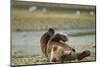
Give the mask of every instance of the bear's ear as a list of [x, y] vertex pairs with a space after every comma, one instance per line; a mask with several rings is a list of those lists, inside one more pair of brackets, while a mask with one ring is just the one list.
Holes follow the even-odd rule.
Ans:
[[53, 49], [53, 51], [56, 51], [57, 50], [57, 46], [54, 46]]

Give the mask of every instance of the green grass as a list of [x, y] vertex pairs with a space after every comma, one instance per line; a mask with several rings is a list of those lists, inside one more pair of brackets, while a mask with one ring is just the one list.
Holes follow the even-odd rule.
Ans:
[[31, 12], [20, 10], [12, 10], [12, 30], [15, 31], [27, 31], [38, 30], [42, 30], [50, 28], [48, 27], [53, 27], [59, 29], [64, 29], [79, 28], [95, 28], [95, 15], [91, 16], [92, 15], [88, 15], [84, 13], [80, 15], [72, 14], [74, 13], [70, 14], [66, 13], [54, 12], [45, 12], [47, 13], [39, 12]]

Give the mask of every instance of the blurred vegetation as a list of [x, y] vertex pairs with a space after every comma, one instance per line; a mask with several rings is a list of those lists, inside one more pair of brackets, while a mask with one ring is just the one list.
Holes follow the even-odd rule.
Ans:
[[[95, 28], [95, 6], [85, 6], [79, 5], [75, 5], [55, 4], [43, 3], [33, 2], [27, 2], [16, 1], [12, 2], [12, 30], [15, 31], [25, 31], [40, 30], [44, 30], [50, 28], [48, 27], [53, 27], [57, 29], [66, 29], [81, 28]], [[28, 10], [32, 7], [37, 7], [33, 9], [37, 9], [32, 11]], [[93, 14], [93, 15], [90, 14], [91, 10]], [[44, 8], [44, 12], [43, 10]]]
[[37, 11], [38, 10], [41, 10], [42, 8], [46, 8], [47, 10], [51, 12], [51, 11], [64, 12], [68, 11], [71, 12], [78, 10], [82, 11], [83, 12], [87, 12], [94, 11], [95, 12], [96, 7], [92, 5], [83, 5], [85, 6], [81, 5], [69, 4], [62, 4], [64, 3], [60, 4], [52, 3], [38, 2], [34, 2], [28, 1], [29, 2], [23, 1], [12, 1], [12, 5], [13, 9], [27, 10], [31, 7], [34, 6], [38, 7]]

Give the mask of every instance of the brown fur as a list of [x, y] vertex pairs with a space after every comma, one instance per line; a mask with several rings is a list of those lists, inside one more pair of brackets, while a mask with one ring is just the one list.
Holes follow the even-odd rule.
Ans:
[[81, 60], [86, 57], [89, 56], [90, 56], [90, 51], [86, 50], [82, 52], [78, 53], [76, 53], [75, 49], [74, 49], [64, 42], [68, 42], [68, 37], [64, 35], [59, 33], [55, 34], [54, 29], [50, 28], [49, 29], [46, 33], [43, 34], [40, 41], [41, 45], [41, 49], [43, 53], [47, 58], [48, 59], [50, 60], [48, 61], [55, 62], [61, 62], [73, 60]]
[[78, 60], [81, 60], [86, 57], [90, 56], [91, 52], [88, 50], [84, 50], [83, 52], [77, 53], [77, 56]]
[[62, 38], [62, 35], [57, 36], [59, 35], [57, 34], [56, 34], [52, 36], [48, 42], [47, 47], [47, 54], [49, 61], [54, 62], [61, 62], [73, 60], [81, 60], [86, 57], [89, 56], [90, 56], [90, 51], [87, 50], [79, 53], [76, 53], [75, 49], [74, 49], [64, 42], [67, 41], [69, 40], [67, 38], [66, 40], [66, 36], [64, 39], [64, 34]]
[[44, 55], [47, 57], [46, 48], [47, 48], [47, 44], [51, 36], [54, 35], [54, 29], [53, 28], [49, 28], [49, 30], [41, 36], [40, 43], [41, 45], [41, 49]]
[[[65, 41], [69, 41], [68, 40], [66, 36], [64, 38], [64, 35], [56, 34], [52, 36], [48, 42], [47, 47], [47, 55], [49, 59], [49, 61], [53, 62], [51, 61], [56, 62], [63, 62], [65, 59], [66, 57], [66, 60], [72, 60], [70, 59], [75, 60], [76, 59], [75, 50], [72, 48], [67, 44], [65, 44]], [[65, 53], [65, 51], [71, 52], [71, 56], [69, 53]], [[67, 59], [67, 57], [68, 57], [68, 58]]]

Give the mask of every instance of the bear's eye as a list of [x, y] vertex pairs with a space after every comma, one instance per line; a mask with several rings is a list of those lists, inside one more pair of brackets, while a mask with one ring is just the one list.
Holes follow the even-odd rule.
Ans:
[[57, 49], [56, 45], [53, 49], [53, 51], [56, 51]]

